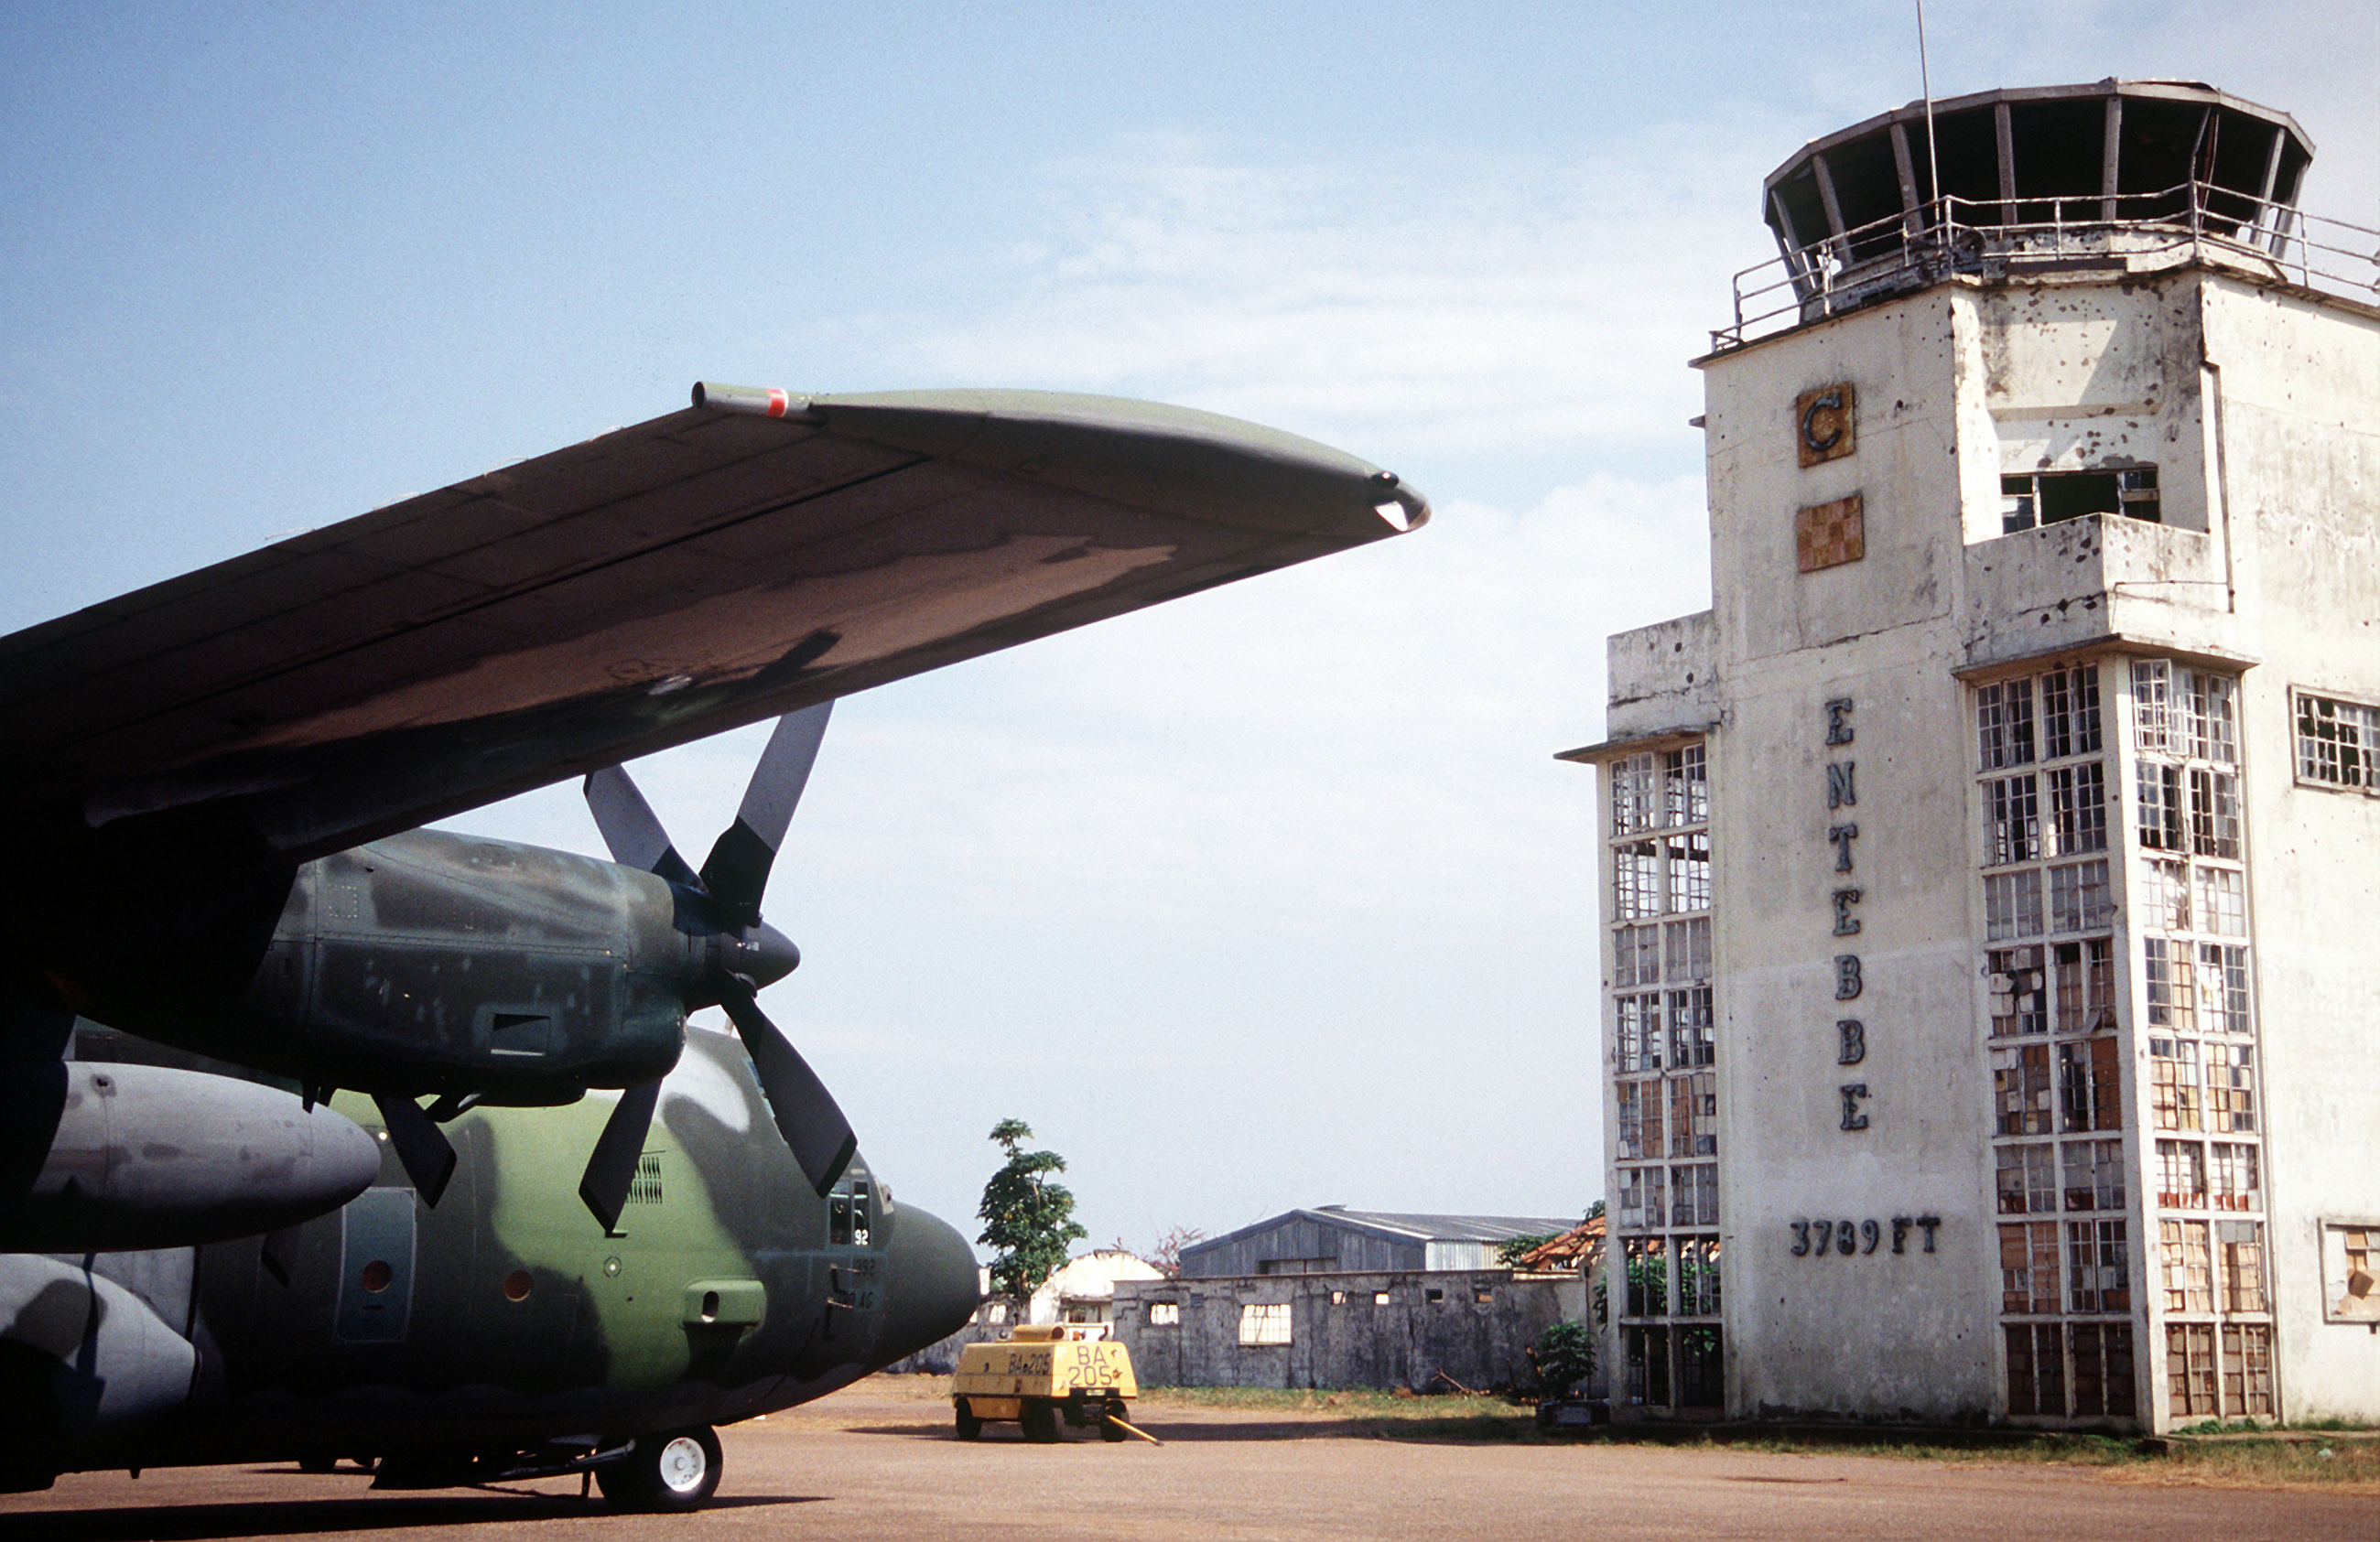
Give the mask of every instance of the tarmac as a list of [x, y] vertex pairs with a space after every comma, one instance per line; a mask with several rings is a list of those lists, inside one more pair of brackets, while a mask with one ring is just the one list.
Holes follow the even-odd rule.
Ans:
[[311, 1476], [289, 1465], [68, 1475], [48, 1492], [0, 1497], [0, 1531], [13, 1542], [101, 1542], [301, 1536], [530, 1542], [882, 1542], [888, 1538], [1379, 1538], [1612, 1539], [1876, 1537], [1965, 1539], [2220, 1537], [2228, 1542], [2380, 1539], [2380, 1494], [2311, 1488], [2237, 1488], [2158, 1482], [2155, 1469], [1765, 1451], [1747, 1448], [1559, 1442], [1507, 1444], [1375, 1439], [1367, 1427], [1330, 1414], [1211, 1409], [1158, 1401], [1137, 1406], [1134, 1421], [1165, 1443], [1108, 1442], [1077, 1429], [1058, 1445], [1026, 1445], [1015, 1427], [992, 1425], [976, 1443], [954, 1439], [941, 1378], [875, 1378], [817, 1403], [723, 1430], [723, 1482], [712, 1505], [694, 1516], [628, 1516], [579, 1499], [576, 1478], [431, 1493], [372, 1493], [359, 1470]]

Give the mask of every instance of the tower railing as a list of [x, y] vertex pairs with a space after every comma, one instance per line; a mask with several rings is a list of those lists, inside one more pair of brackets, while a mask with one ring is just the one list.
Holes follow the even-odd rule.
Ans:
[[2153, 272], [2202, 260], [2368, 303], [2380, 303], [2380, 232], [2211, 184], [2193, 181], [2155, 192], [1978, 200], [1947, 195], [1928, 204], [1813, 241], [1733, 275], [1733, 325], [1711, 332], [1714, 353], [1959, 274], [1992, 279], [2099, 268]]

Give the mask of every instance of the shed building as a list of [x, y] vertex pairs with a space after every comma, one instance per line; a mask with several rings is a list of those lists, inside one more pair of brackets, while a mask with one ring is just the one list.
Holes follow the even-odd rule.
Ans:
[[1496, 1250], [1503, 1244], [1524, 1236], [1544, 1237], [1566, 1232], [1579, 1223], [1571, 1218], [1412, 1214], [1352, 1210], [1339, 1205], [1298, 1209], [1181, 1249], [1181, 1271], [1184, 1279], [1320, 1273], [1395, 1272], [1488, 1269], [1499, 1267]]

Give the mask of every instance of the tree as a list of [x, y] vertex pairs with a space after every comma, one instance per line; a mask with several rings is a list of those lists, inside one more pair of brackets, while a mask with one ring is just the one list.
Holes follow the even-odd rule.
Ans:
[[1555, 1398], [1565, 1396], [1573, 1385], [1592, 1374], [1596, 1356], [1596, 1336], [1590, 1329], [1578, 1322], [1562, 1321], [1550, 1324], [1525, 1354], [1536, 1368], [1544, 1394]]
[[1207, 1233], [1201, 1229], [1188, 1228], [1176, 1225], [1160, 1233], [1148, 1261], [1159, 1269], [1166, 1278], [1172, 1279], [1181, 1277], [1181, 1251], [1186, 1246], [1206, 1239]]
[[978, 1241], [999, 1250], [990, 1268], [995, 1290], [1022, 1303], [1067, 1261], [1068, 1243], [1087, 1237], [1087, 1230], [1072, 1219], [1075, 1200], [1069, 1189], [1049, 1181], [1046, 1175], [1065, 1171], [1065, 1160], [1051, 1151], [1025, 1151], [1022, 1145], [1034, 1137], [1031, 1128], [1022, 1121], [1006, 1118], [994, 1126], [989, 1138], [1002, 1147], [1007, 1159], [986, 1184], [978, 1216], [988, 1224]]

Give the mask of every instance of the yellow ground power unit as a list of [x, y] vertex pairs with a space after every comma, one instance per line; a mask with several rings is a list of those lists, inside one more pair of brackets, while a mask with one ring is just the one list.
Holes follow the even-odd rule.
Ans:
[[1081, 1325], [1016, 1327], [1003, 1340], [964, 1346], [953, 1387], [956, 1434], [962, 1439], [976, 1439], [987, 1421], [1017, 1420], [1028, 1442], [1046, 1443], [1060, 1439], [1060, 1420], [1079, 1428], [1096, 1424], [1103, 1439], [1119, 1442], [1134, 1432], [1124, 1418], [1127, 1402], [1138, 1394], [1127, 1347], [1112, 1339], [1093, 1336], [1100, 1330]]

